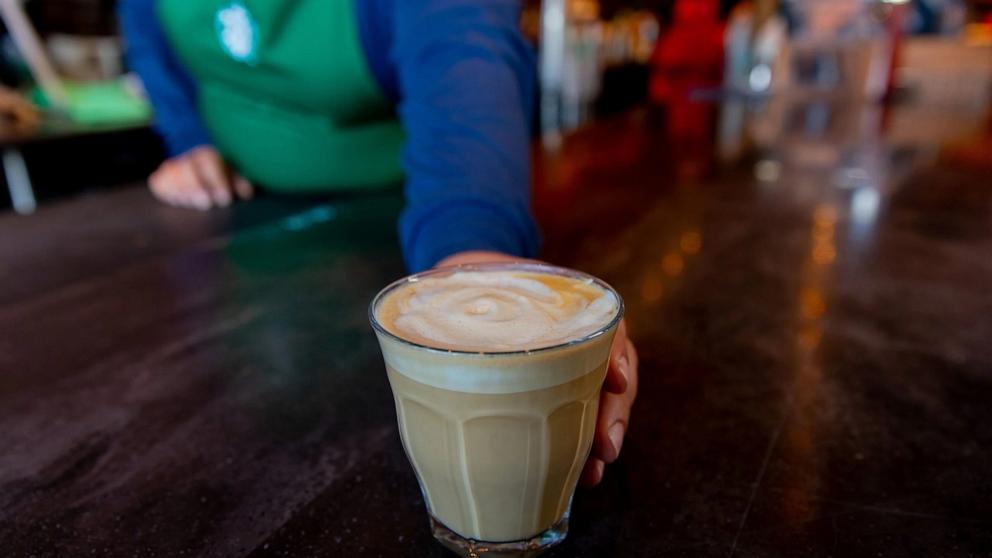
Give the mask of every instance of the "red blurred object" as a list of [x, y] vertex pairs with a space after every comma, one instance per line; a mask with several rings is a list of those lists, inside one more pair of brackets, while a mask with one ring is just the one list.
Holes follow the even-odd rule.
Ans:
[[695, 178], [702, 174], [712, 153], [712, 133], [715, 115], [713, 103], [692, 101], [689, 97], [693, 91], [718, 88], [722, 84], [724, 63], [724, 41], [725, 25], [719, 18], [719, 0], [677, 0], [672, 25], [660, 38], [652, 58], [652, 73], [649, 88], [650, 97], [653, 102], [666, 106], [666, 129], [676, 151], [675, 156], [679, 175], [685, 178]]
[[650, 83], [650, 96], [656, 102], [663, 103], [686, 98], [693, 89], [718, 87], [722, 82], [724, 58], [724, 24], [719, 18], [719, 0], [678, 0], [675, 6], [672, 26], [660, 37], [652, 58], [652, 75]]

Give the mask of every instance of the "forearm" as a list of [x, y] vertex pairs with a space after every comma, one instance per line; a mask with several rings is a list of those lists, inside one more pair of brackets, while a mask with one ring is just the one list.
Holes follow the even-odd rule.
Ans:
[[468, 250], [490, 250], [528, 257], [536, 254], [538, 234], [529, 210], [529, 115], [534, 85], [534, 57], [517, 29], [519, 2], [397, 0], [395, 45], [402, 99], [399, 111], [409, 139], [402, 159], [408, 176], [407, 191], [408, 208], [401, 219], [400, 230], [407, 263], [413, 269], [426, 269], [450, 254]]
[[126, 48], [126, 59], [129, 66], [141, 79], [155, 112], [155, 128], [162, 136], [171, 155], [177, 155], [200, 145], [210, 143], [210, 139], [196, 108], [196, 87], [171, 50], [156, 15], [155, 0], [124, 0], [119, 4], [118, 13]]

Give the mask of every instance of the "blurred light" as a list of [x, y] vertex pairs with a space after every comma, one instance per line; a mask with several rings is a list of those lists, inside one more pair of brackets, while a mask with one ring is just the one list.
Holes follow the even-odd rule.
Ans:
[[661, 299], [663, 292], [663, 286], [661, 282], [657, 277], [651, 276], [646, 277], [641, 287], [641, 298], [646, 302], [651, 303], [656, 302]]
[[829, 205], [821, 204], [817, 206], [814, 212], [814, 225], [818, 228], [832, 228], [836, 222], [838, 217], [836, 209]]
[[800, 308], [801, 314], [804, 318], [813, 319], [821, 317], [826, 312], [826, 303], [823, 294], [819, 289], [813, 288], [804, 288], [800, 294]]
[[867, 170], [857, 167], [849, 167], [839, 171], [834, 183], [839, 187], [846, 189], [853, 189], [862, 187], [872, 184], [872, 177]]
[[766, 63], [761, 63], [754, 66], [751, 70], [748, 77], [748, 82], [750, 89], [754, 92], [764, 92], [770, 87], [772, 79], [772, 73], [770, 68]]
[[834, 227], [829, 225], [822, 227], [814, 227], [812, 234], [814, 245], [826, 243], [831, 243], [834, 235]]
[[832, 245], [827, 244], [823, 245], [819, 245], [814, 247], [812, 254], [812, 258], [815, 263], [819, 265], [827, 265], [833, 262], [836, 257], [836, 250]]
[[771, 160], [760, 160], [755, 165], [754, 171], [756, 179], [762, 182], [773, 182], [779, 179], [781, 172], [781, 165], [779, 162]]
[[815, 324], [805, 324], [800, 327], [798, 338], [800, 346], [806, 349], [815, 349], [818, 345], [822, 336], [820, 327]]
[[813, 217], [813, 229], [811, 234], [813, 243], [811, 254], [812, 261], [819, 265], [827, 265], [833, 262], [836, 257], [836, 246], [834, 241], [835, 227], [838, 218], [837, 211], [834, 207], [826, 204], [821, 204], [816, 207]]
[[551, 30], [560, 30], [564, 28], [565, 18], [565, 13], [563, 7], [559, 4], [551, 2], [545, 2], [544, 25]]
[[697, 254], [701, 250], [702, 244], [701, 235], [697, 232], [689, 232], [684, 234], [683, 234], [680, 240], [680, 246], [683, 252], [689, 255]]
[[895, 5], [899, 5], [908, 3], [911, 0], [881, 0], [882, 3], [892, 4]]
[[856, 190], [852, 196], [851, 201], [850, 213], [852, 219], [856, 224], [861, 225], [871, 224], [876, 218], [880, 204], [880, 195], [877, 189], [870, 187], [863, 187]]
[[681, 256], [678, 254], [672, 253], [674, 254], [669, 254], [664, 257], [662, 263], [662, 268], [665, 273], [670, 276], [678, 276], [682, 271], [684, 266], [684, 262]]
[[322, 205], [284, 218], [281, 222], [283, 228], [290, 231], [300, 231], [321, 223], [333, 220], [337, 214], [336, 208], [328, 205]]

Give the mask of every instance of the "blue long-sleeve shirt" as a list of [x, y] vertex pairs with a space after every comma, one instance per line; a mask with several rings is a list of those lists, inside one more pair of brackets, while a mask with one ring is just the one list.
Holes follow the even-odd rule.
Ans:
[[[535, 84], [534, 55], [518, 30], [520, 2], [512, 0], [354, 0], [358, 31], [369, 69], [387, 97], [395, 102], [407, 136], [402, 161], [406, 176], [407, 206], [398, 225], [406, 264], [412, 271], [428, 268], [450, 254], [467, 250], [492, 250], [528, 257], [536, 255], [538, 232], [529, 210], [529, 165], [528, 128]], [[212, 141], [196, 110], [196, 84], [172, 52], [155, 13], [155, 0], [124, 0], [119, 8], [130, 67], [140, 75], [156, 112], [156, 126], [172, 156]]]

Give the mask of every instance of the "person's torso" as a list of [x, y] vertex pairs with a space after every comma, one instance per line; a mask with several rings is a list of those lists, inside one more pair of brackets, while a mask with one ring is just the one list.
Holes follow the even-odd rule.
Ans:
[[399, 151], [404, 137], [389, 102], [381, 93], [366, 64], [355, 21], [353, 0], [158, 0], [158, 15], [172, 48], [198, 84], [198, 109], [218, 149], [249, 179], [276, 190], [301, 191], [372, 187], [400, 181]]

